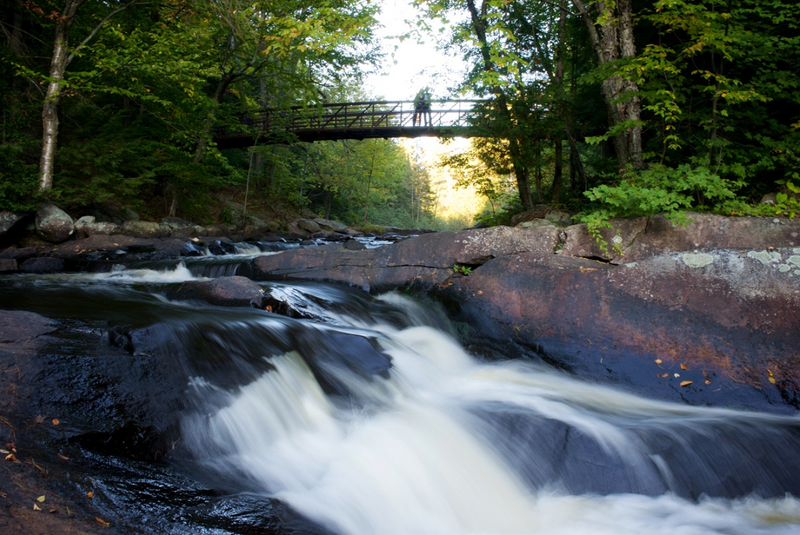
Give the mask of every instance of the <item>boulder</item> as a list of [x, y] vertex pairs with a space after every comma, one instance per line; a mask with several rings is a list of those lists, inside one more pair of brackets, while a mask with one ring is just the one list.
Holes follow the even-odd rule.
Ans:
[[536, 219], [544, 219], [548, 213], [553, 209], [550, 206], [542, 204], [538, 204], [533, 206], [530, 210], [514, 215], [511, 219], [511, 225], [515, 226], [522, 222], [529, 221]]
[[76, 237], [83, 238], [94, 235], [109, 235], [120, 234], [122, 231], [122, 227], [116, 223], [108, 222], [98, 222], [94, 216], [83, 216], [75, 222]]
[[323, 230], [335, 232], [346, 233], [348, 229], [347, 226], [339, 222], [331, 220], [318, 218], [313, 220], [314, 224], [315, 223]]
[[545, 220], [552, 222], [552, 223], [562, 227], [567, 227], [571, 225], [572, 221], [571, 217], [569, 213], [557, 210], [551, 210], [544, 216]]
[[319, 224], [312, 220], [306, 219], [299, 219], [296, 223], [299, 228], [305, 231], [313, 234], [314, 233], [318, 232], [322, 229]]
[[516, 225], [515, 228], [520, 228], [525, 229], [537, 227], [552, 227], [557, 226], [552, 222], [545, 219], [531, 219], [533, 220], [524, 221]]
[[193, 299], [202, 300], [212, 304], [223, 306], [251, 306], [257, 308], [264, 308], [264, 292], [258, 284], [247, 278], [239, 276], [229, 276], [206, 281], [189, 281], [176, 288], [167, 291], [167, 296], [172, 299]]
[[4, 210], [0, 210], [0, 236], [1, 236], [10, 230], [17, 222], [21, 220], [25, 216]]
[[256, 216], [248, 215], [244, 223], [243, 231], [248, 238], [256, 238], [268, 232], [270, 228], [269, 224], [265, 222]]
[[800, 219], [740, 217], [732, 218], [708, 214], [688, 213], [689, 222], [685, 226], [672, 222], [663, 215], [627, 219], [611, 220], [612, 228], [600, 231], [608, 246], [604, 251], [589, 233], [586, 225], [573, 225], [565, 230], [567, 238], [558, 254], [600, 259], [616, 264], [639, 260], [668, 252], [691, 251], [696, 249], [727, 248], [764, 249], [770, 247], [791, 247], [800, 246]]
[[35, 226], [38, 236], [44, 240], [51, 243], [61, 243], [69, 239], [74, 232], [74, 224], [73, 220], [68, 214], [58, 207], [52, 204], [44, 204], [37, 212], [35, 218]]
[[124, 233], [137, 238], [158, 238], [168, 236], [170, 235], [171, 230], [167, 227], [154, 222], [138, 221], [126, 221], [122, 227]]

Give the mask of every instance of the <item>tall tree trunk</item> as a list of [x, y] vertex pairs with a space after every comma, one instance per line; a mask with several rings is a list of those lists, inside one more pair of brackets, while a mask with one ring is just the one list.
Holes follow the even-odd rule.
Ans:
[[58, 107], [60, 99], [64, 75], [69, 57], [68, 41], [69, 31], [77, 11], [85, 0], [67, 0], [64, 9], [59, 15], [55, 31], [54, 45], [49, 74], [49, 81], [42, 112], [43, 137], [39, 171], [39, 191], [45, 191], [51, 189], [53, 184], [53, 177], [59, 128]]
[[[599, 65], [603, 65], [621, 58], [634, 58], [636, 53], [632, 25], [632, 0], [617, 0], [613, 9], [601, 0], [594, 3], [600, 23], [598, 28], [583, 0], [572, 0], [588, 31], [591, 44], [597, 56]], [[608, 112], [609, 126], [613, 128], [627, 121], [638, 122], [641, 116], [641, 104], [637, 95], [638, 87], [636, 83], [616, 75], [603, 80], [601, 90]], [[620, 167], [632, 164], [635, 169], [643, 168], [642, 153], [642, 129], [640, 125], [634, 124], [625, 129], [625, 133], [614, 136], [613, 141]]]
[[[508, 135], [509, 151], [516, 180], [519, 196], [524, 210], [530, 209], [533, 205], [530, 188], [529, 171], [523, 158], [520, 140], [514, 132], [514, 121], [508, 105], [507, 97], [499, 85], [495, 85], [493, 89], [497, 105], [497, 113], [506, 123], [510, 131]], [[485, 20], [477, 10], [474, 0], [466, 0], [477, 39], [479, 43], [483, 61], [483, 68], [488, 74], [496, 70], [489, 49], [486, 33]], [[484, 12], [483, 5], [480, 13]]]

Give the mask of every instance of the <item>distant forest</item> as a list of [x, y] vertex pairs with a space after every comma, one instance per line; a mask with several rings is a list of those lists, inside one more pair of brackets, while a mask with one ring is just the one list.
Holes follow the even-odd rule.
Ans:
[[[364, 0], [169, 0], [163, 1], [11, 0], [0, 5], [0, 80], [2, 135], [0, 142], [0, 209], [25, 212], [47, 199], [78, 213], [106, 203], [134, 209], [149, 219], [175, 215], [202, 222], [226, 217], [218, 194], [240, 198], [246, 190], [256, 206], [279, 206], [357, 224], [436, 226], [436, 201], [428, 171], [393, 140], [340, 141], [300, 143], [289, 136], [279, 144], [221, 151], [213, 142], [214, 128], [257, 109], [370, 99], [360, 88], [363, 75], [384, 63], [374, 36], [380, 4]], [[478, 220], [491, 224], [508, 222], [511, 215], [542, 203], [566, 209], [596, 228], [612, 217], [695, 210], [735, 215], [794, 216], [800, 206], [800, 4], [791, 0], [606, 1], [412, 0], [420, 14], [413, 31], [426, 33], [434, 20], [446, 23], [439, 45], [464, 56], [471, 68], [457, 91], [486, 100], [473, 124], [478, 136], [468, 150], [442, 160], [461, 186], [474, 187], [487, 202]]]

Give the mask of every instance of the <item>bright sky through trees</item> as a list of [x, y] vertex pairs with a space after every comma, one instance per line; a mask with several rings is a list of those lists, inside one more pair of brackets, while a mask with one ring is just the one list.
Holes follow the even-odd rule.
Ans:
[[463, 79], [462, 72], [466, 65], [459, 58], [450, 56], [436, 49], [433, 36], [425, 35], [413, 36], [401, 41], [398, 36], [412, 31], [416, 13], [411, 4], [411, 0], [382, 0], [380, 13], [378, 19], [382, 26], [376, 33], [386, 54], [386, 59], [383, 72], [370, 75], [367, 80], [367, 90], [377, 97], [382, 97], [388, 100], [412, 100], [420, 88], [427, 86], [431, 87], [434, 98], [444, 98], [452, 96], [449, 89]]

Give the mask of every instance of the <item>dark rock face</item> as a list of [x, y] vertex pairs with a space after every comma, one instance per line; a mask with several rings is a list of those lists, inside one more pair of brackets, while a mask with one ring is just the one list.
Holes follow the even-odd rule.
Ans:
[[786, 403], [800, 409], [800, 357], [795, 350], [800, 339], [800, 293], [797, 286], [798, 276], [779, 268], [800, 260], [792, 250], [781, 250], [782, 263], [766, 267], [756, 253], [723, 250], [710, 253], [673, 253], [617, 268], [588, 260], [531, 253], [492, 260], [468, 277], [457, 279], [446, 291], [462, 305], [456, 319], [470, 325], [470, 338], [508, 339], [543, 355], [548, 362], [582, 376], [622, 383], [626, 387], [668, 399], [681, 399], [694, 403], [759, 405]]
[[700, 249], [725, 248], [764, 249], [771, 247], [800, 247], [800, 219], [756, 218], [751, 217], [731, 218], [707, 214], [688, 213], [688, 217], [692, 220], [687, 226], [677, 225], [662, 215], [611, 221], [613, 228], [601, 230], [602, 237], [608, 242], [608, 249], [603, 251], [589, 234], [585, 225], [574, 225], [566, 229], [566, 240], [559, 255], [604, 259], [616, 264], [634, 261], [667, 252], [688, 251]]
[[65, 212], [56, 206], [51, 204], [45, 204], [36, 212], [35, 223], [37, 234], [44, 240], [51, 243], [61, 243], [69, 239], [74, 231], [74, 223], [71, 217]]
[[329, 246], [319, 249], [303, 249], [286, 251], [278, 255], [257, 258], [253, 265], [265, 276], [272, 277], [295, 278], [343, 282], [369, 290], [389, 289], [410, 284], [429, 287], [445, 283], [450, 278], [454, 276], [454, 265], [478, 266], [496, 257], [534, 251], [552, 253], [559, 240], [557, 228], [517, 229], [506, 227], [493, 227], [456, 232], [446, 232], [426, 234], [378, 249], [359, 251], [353, 251], [340, 247]]
[[168, 291], [168, 297], [175, 299], [196, 299], [205, 301], [212, 304], [223, 306], [251, 306], [257, 308], [264, 308], [264, 293], [258, 284], [247, 278], [238, 276], [216, 278], [209, 281], [191, 281], [184, 283], [178, 288]]
[[36, 273], [40, 274], [51, 273], [56, 273], [63, 272], [65, 269], [64, 261], [58, 258], [40, 257], [31, 258], [23, 262], [20, 267], [20, 271], [27, 273]]

